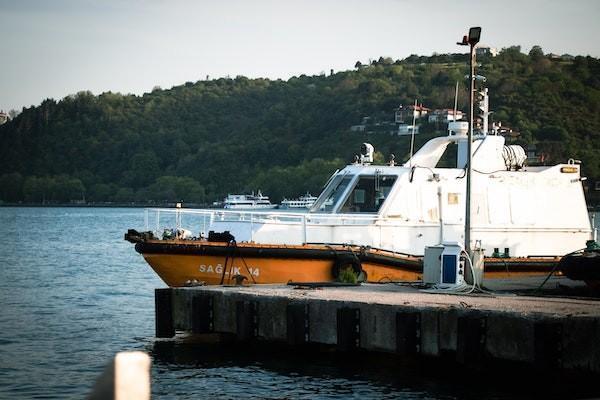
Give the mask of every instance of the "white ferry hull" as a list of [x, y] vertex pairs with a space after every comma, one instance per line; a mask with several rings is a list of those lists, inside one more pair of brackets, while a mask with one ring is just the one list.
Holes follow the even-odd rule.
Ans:
[[274, 209], [278, 206], [275, 204], [272, 204], [268, 205], [225, 205], [224, 207], [225, 209], [238, 210], [242, 210], [263, 209]]

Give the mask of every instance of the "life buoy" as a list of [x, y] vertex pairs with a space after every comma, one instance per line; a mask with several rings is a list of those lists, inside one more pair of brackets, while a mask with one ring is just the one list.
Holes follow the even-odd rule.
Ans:
[[332, 268], [332, 274], [334, 279], [338, 280], [340, 275], [341, 271], [348, 268], [352, 268], [352, 271], [356, 274], [358, 282], [367, 282], [367, 273], [362, 268], [361, 262], [357, 256], [353, 254], [339, 254], [336, 258], [334, 264]]

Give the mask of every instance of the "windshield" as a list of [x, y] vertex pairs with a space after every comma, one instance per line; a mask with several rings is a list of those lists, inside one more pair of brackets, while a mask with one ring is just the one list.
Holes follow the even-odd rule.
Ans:
[[374, 174], [376, 175], [360, 176], [356, 184], [348, 196], [340, 211], [342, 213], [377, 213], [389, 194], [394, 183], [397, 177], [394, 175], [384, 175]]
[[339, 175], [334, 177], [329, 185], [320, 196], [310, 211], [313, 212], [332, 212], [336, 204], [343, 194], [350, 183], [353, 177], [352, 175]]

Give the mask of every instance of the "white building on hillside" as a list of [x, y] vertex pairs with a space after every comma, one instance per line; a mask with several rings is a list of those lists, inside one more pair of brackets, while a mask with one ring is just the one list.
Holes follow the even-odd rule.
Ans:
[[6, 113], [2, 110], [0, 110], [0, 125], [1, 125], [7, 122], [9, 118], [8, 114]]
[[419, 119], [425, 117], [431, 110], [421, 104], [416, 106], [412, 105], [405, 107], [401, 105], [398, 108], [395, 112], [395, 123], [400, 124], [405, 123], [412, 123], [412, 118]]
[[500, 53], [499, 52], [496, 48], [485, 45], [480, 43], [476, 47], [475, 51], [477, 56], [490, 56], [494, 57], [498, 55]]
[[414, 134], [419, 134], [419, 126], [417, 125], [415, 126], [407, 124], [400, 124], [398, 127], [398, 135], [411, 135], [414, 129]]
[[461, 120], [465, 114], [460, 110], [456, 110], [456, 115], [454, 109], [438, 109], [430, 113], [428, 117], [428, 122], [432, 123], [433, 122], [441, 122], [446, 123], [457, 120]]

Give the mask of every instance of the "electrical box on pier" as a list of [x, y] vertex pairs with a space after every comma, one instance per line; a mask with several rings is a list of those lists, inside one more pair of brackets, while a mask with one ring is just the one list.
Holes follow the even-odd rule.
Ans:
[[423, 280], [424, 283], [458, 285], [464, 284], [465, 280], [465, 262], [466, 260], [462, 254], [462, 247], [457, 242], [452, 243], [446, 243], [436, 246], [429, 246], [425, 248]]

